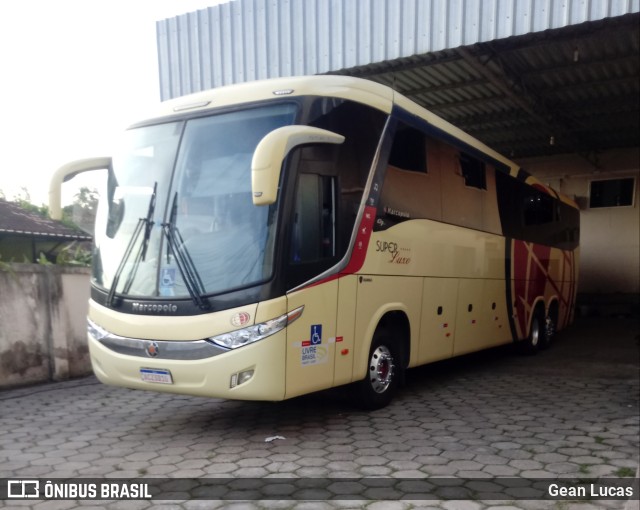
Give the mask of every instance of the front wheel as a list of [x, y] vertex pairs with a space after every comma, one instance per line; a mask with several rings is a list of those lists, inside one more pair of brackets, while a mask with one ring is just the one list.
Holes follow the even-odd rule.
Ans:
[[357, 384], [356, 391], [357, 404], [361, 407], [370, 410], [379, 409], [389, 404], [397, 390], [403, 369], [400, 354], [396, 343], [391, 335], [386, 330], [381, 330], [375, 332], [370, 351], [366, 376]]

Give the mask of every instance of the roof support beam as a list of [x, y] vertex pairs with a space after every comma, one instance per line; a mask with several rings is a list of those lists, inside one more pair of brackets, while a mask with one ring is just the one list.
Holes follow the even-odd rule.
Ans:
[[332, 71], [326, 74], [345, 74], [351, 76], [364, 78], [369, 77], [377, 81], [379, 77], [388, 75], [391, 81], [394, 73], [426, 68], [428, 66], [442, 64], [455, 61], [459, 59], [458, 55], [447, 50], [444, 50], [440, 52], [423, 54], [394, 60], [391, 65], [387, 63], [370, 64], [362, 66], [345, 69], [338, 71]]
[[501, 70], [504, 75], [501, 76], [492, 71], [488, 66], [483, 63], [465, 47], [461, 47], [455, 50], [476, 73], [487, 80], [517, 106], [548, 129], [550, 137], [560, 138], [569, 145], [569, 149], [580, 155], [596, 168], [598, 163], [590, 154], [584, 143], [580, 140], [558, 119], [547, 109], [543, 103], [521, 88], [517, 91], [515, 85], [519, 80], [515, 77], [510, 77], [502, 61]]
[[441, 92], [446, 92], [481, 85], [485, 83], [485, 80], [481, 79], [475, 79], [452, 84], [437, 85], [404, 90], [397, 90], [402, 94], [409, 97], [424, 94], [431, 94]]
[[[606, 66], [617, 65], [623, 67], [637, 65], [638, 59], [637, 54], [633, 55], [623, 54], [625, 55], [612, 56], [605, 58], [587, 60], [583, 60], [551, 66], [541, 68], [523, 73], [521, 76], [525, 80], [547, 74], [565, 70], [570, 70], [573, 72], [588, 70], [597, 65], [608, 65]], [[637, 80], [637, 75], [630, 77]]]
[[464, 130], [483, 130], [489, 126], [493, 126], [503, 124], [534, 125], [535, 123], [531, 118], [521, 115], [519, 110], [514, 109], [494, 114], [489, 116], [485, 113], [479, 114], [450, 117], [448, 119], [451, 123]]
[[[626, 86], [633, 86], [638, 84], [638, 75], [634, 76], [596, 80], [590, 80], [587, 78], [582, 82], [571, 85], [571, 91], [584, 90], [590, 90], [601, 86], [603, 87], [615, 85]], [[540, 95], [546, 97], [559, 96], [566, 92], [565, 90], [554, 87], [548, 87], [540, 88], [539, 86], [538, 91]]]
[[626, 15], [603, 19], [571, 26], [569, 31], [566, 27], [547, 30], [526, 35], [515, 39], [509, 38], [493, 41], [493, 45], [501, 52], [509, 53], [516, 52], [524, 48], [545, 47], [553, 48], [557, 43], [569, 43], [573, 45], [583, 40], [602, 38], [604, 43], [609, 33], [630, 28], [636, 31], [640, 17], [640, 13], [631, 13]]
[[[504, 98], [496, 96], [481, 98], [476, 98], [457, 101], [453, 101], [441, 103], [434, 103], [427, 100], [417, 100], [414, 95], [414, 100], [420, 103], [435, 113], [442, 109], [446, 112], [451, 110], [451, 108], [468, 106], [471, 105], [479, 105], [495, 103], [504, 103]], [[445, 118], [446, 118], [446, 115], [441, 115]]]

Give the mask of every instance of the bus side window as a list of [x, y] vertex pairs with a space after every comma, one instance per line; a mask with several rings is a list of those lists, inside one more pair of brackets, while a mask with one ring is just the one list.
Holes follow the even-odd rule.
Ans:
[[297, 193], [294, 212], [292, 220], [291, 255], [291, 262], [295, 264], [302, 264], [330, 259], [336, 256], [336, 200], [336, 178], [332, 176], [327, 176], [315, 174], [301, 173], [298, 177]]
[[389, 159], [389, 165], [405, 170], [422, 173], [427, 173], [426, 148], [426, 139], [425, 134], [418, 130], [405, 125], [401, 124], [395, 133]]
[[432, 156], [430, 142], [424, 132], [400, 122], [394, 135], [378, 209], [376, 226], [377, 230], [385, 229], [401, 221], [424, 218], [435, 219], [440, 219], [441, 214], [440, 199], [440, 185], [439, 170], [436, 163], [435, 168], [429, 168], [428, 158]]
[[485, 189], [487, 188], [486, 181], [485, 166], [484, 162], [465, 153], [461, 152], [459, 158], [462, 176], [464, 177], [465, 185], [472, 188]]
[[525, 226], [541, 225], [551, 223], [557, 218], [557, 213], [554, 215], [554, 201], [551, 196], [535, 190], [532, 190], [525, 198], [523, 217]]

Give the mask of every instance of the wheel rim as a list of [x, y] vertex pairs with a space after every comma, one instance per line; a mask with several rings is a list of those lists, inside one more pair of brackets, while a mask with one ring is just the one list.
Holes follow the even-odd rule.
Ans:
[[552, 339], [555, 333], [555, 324], [554, 320], [550, 317], [547, 317], [545, 325], [545, 334], [547, 338], [548, 341]]
[[539, 342], [540, 336], [540, 331], [539, 324], [538, 320], [534, 318], [532, 325], [531, 333], [531, 337], [530, 341], [532, 346], [537, 346]]
[[372, 354], [369, 366], [369, 379], [373, 390], [377, 393], [383, 393], [388, 389], [392, 382], [394, 373], [394, 367], [393, 358], [388, 348], [383, 345], [382, 346], [378, 346]]

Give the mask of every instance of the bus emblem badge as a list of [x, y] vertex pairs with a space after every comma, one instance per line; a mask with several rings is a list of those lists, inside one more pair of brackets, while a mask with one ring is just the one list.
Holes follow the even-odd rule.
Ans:
[[250, 314], [246, 312], [239, 312], [232, 316], [231, 320], [231, 324], [236, 327], [240, 327], [245, 325], [249, 322], [250, 318]]
[[146, 347], [146, 351], [149, 357], [157, 357], [159, 353], [159, 347], [157, 342], [149, 342]]

